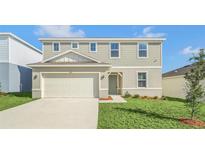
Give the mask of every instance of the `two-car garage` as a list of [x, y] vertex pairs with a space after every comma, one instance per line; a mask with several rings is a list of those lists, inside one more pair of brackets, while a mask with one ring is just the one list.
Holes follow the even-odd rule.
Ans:
[[[111, 69], [111, 65], [110, 64], [102, 62], [86, 55], [73, 51], [66, 51], [50, 58], [46, 59], [41, 62], [27, 65], [32, 68], [32, 97], [35, 98], [70, 98], [74, 97], [81, 98], [97, 98], [106, 96], [106, 88], [101, 87], [101, 82], [104, 83], [105, 79], [104, 73]], [[103, 93], [102, 90], [103, 89]]]
[[41, 84], [42, 93], [42, 97], [46, 98], [49, 97], [99, 97], [99, 73], [42, 73]]

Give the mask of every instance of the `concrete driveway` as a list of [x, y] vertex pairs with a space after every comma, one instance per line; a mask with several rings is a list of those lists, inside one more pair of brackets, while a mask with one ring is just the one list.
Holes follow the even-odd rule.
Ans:
[[17, 107], [2, 111], [0, 111], [0, 128], [11, 128], [9, 129], [16, 128], [48, 128], [52, 129], [59, 128], [65, 129], [68, 128], [76, 129], [74, 128], [97, 128], [98, 112], [98, 99], [92, 98], [61, 98], [63, 99], [55, 98], [47, 99], [40, 99]]

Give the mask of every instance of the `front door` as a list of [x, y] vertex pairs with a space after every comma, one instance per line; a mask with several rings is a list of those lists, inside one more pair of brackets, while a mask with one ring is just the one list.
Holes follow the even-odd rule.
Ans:
[[109, 75], [109, 95], [117, 95], [117, 75]]

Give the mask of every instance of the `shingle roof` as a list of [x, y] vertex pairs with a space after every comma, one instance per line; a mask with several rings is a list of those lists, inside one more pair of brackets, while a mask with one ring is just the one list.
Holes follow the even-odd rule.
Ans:
[[189, 71], [192, 67], [192, 65], [187, 65], [181, 68], [176, 69], [163, 74], [162, 76], [165, 77], [170, 77], [174, 76], [185, 75], [185, 73]]

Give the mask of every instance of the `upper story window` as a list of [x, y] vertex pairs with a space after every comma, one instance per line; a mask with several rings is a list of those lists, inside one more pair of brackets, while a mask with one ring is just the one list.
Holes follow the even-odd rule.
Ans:
[[60, 43], [58, 42], [53, 42], [53, 51], [56, 52], [60, 51]]
[[93, 42], [91, 42], [90, 45], [90, 52], [97, 52], [97, 43]]
[[118, 43], [111, 43], [110, 46], [110, 57], [113, 58], [120, 58], [120, 50], [119, 47], [120, 49], [120, 44]]
[[146, 88], [147, 86], [147, 72], [138, 72], [138, 87], [141, 88]]
[[79, 47], [79, 43], [77, 42], [72, 42], [71, 44], [71, 48], [74, 49], [78, 49]]
[[138, 57], [141, 58], [147, 58], [148, 56], [148, 44], [146, 43], [139, 43], [138, 48], [139, 46], [138, 53]]

